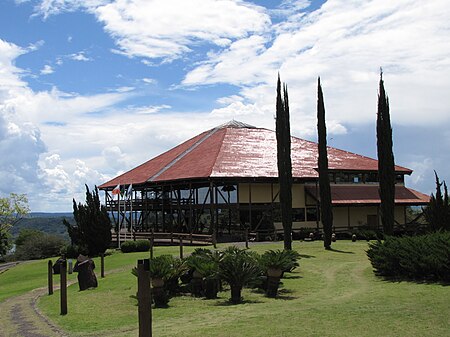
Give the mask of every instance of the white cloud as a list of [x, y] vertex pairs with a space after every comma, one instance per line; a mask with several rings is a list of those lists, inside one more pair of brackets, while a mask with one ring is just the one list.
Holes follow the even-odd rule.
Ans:
[[53, 68], [49, 65], [45, 65], [43, 69], [41, 69], [40, 73], [41, 75], [45, 75], [52, 74], [54, 72]]
[[162, 58], [168, 61], [178, 58], [183, 54], [191, 51], [191, 46], [200, 43], [211, 43], [221, 46], [228, 45], [231, 40], [246, 37], [251, 33], [266, 30], [271, 20], [261, 7], [248, 3], [236, 0], [193, 0], [189, 1], [177, 0], [117, 0], [106, 5], [97, 7], [95, 12], [99, 20], [104, 23], [106, 31], [113, 36], [121, 51], [131, 57]]
[[[450, 85], [450, 39], [448, 33], [450, 26], [450, 8], [446, 1], [421, 2], [408, 0], [391, 2], [353, 2], [336, 0], [327, 2], [318, 10], [309, 14], [297, 13], [274, 27], [274, 35], [254, 35], [235, 41], [226, 49], [210, 54], [207, 60], [194, 67], [185, 77], [183, 84], [187, 86], [197, 86], [206, 84], [229, 83], [242, 87], [240, 94], [249, 102], [258, 102], [262, 109], [267, 104], [269, 110], [272, 105], [277, 71], [281, 72], [282, 79], [288, 84], [293, 119], [297, 115], [301, 121], [315, 112], [315, 84], [317, 76], [321, 76], [324, 84], [325, 98], [328, 107], [327, 112], [334, 121], [352, 124], [373, 122], [375, 112], [379, 66], [384, 66], [386, 85], [391, 104], [393, 123], [410, 124], [448, 123], [450, 116], [447, 108], [450, 104], [450, 98], [446, 93]], [[433, 115], [432, 119], [423, 111], [430, 111]]]
[[84, 61], [82, 62], [92, 61], [92, 59], [86, 56], [84, 52], [80, 52], [68, 55], [69, 58], [76, 61]]

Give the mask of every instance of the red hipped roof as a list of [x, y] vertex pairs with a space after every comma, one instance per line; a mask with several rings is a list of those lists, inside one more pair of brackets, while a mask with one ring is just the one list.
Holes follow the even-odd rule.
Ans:
[[[142, 184], [148, 182], [156, 182], [209, 178], [244, 178], [248, 177], [261, 178], [278, 178], [276, 135], [274, 131], [266, 129], [253, 127], [234, 121], [202, 133], [192, 138], [164, 153], [121, 175], [99, 186], [102, 189], [114, 188], [118, 183], [123, 185], [134, 184]], [[317, 143], [295, 137], [291, 137], [292, 155], [292, 171], [294, 178], [317, 178]], [[377, 161], [371, 158], [330, 147], [328, 151], [329, 169], [334, 170], [378, 171]], [[407, 174], [411, 174], [412, 170], [396, 165], [396, 171]]]
[[[353, 205], [357, 204], [362, 205], [375, 205], [380, 204], [379, 187], [376, 185], [369, 185], [359, 184], [354, 186], [342, 185], [331, 185], [331, 196], [333, 205]], [[401, 185], [395, 186], [395, 204], [400, 205], [424, 205], [428, 203], [431, 198], [429, 196]], [[316, 199], [320, 199], [319, 189], [314, 186], [304, 186], [307, 192]]]

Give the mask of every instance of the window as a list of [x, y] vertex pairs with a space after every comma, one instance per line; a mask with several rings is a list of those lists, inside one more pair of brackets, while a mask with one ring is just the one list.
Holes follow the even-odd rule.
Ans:
[[297, 208], [293, 209], [292, 215], [293, 217], [293, 222], [304, 222], [305, 220], [305, 209], [303, 208]]
[[306, 208], [306, 220], [309, 221], [317, 221], [319, 219], [318, 212], [317, 208], [315, 207], [309, 207], [311, 208]]

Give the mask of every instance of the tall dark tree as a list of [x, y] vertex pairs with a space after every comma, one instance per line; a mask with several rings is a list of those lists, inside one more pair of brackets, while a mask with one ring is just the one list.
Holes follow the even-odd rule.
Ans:
[[324, 233], [324, 245], [325, 249], [331, 249], [332, 236], [333, 218], [331, 196], [331, 191], [328, 170], [327, 143], [327, 138], [325, 116], [325, 111], [323, 95], [319, 76], [318, 81], [318, 89], [317, 112], [318, 143], [318, 166], [319, 178], [320, 200], [320, 205], [321, 217]]
[[76, 224], [73, 225], [64, 219], [63, 221], [67, 229], [72, 242], [72, 244], [78, 245], [87, 249], [90, 256], [98, 255], [105, 252], [105, 250], [111, 245], [111, 222], [105, 206], [100, 203], [98, 191], [97, 187], [91, 192], [86, 184], [86, 204], [76, 203], [75, 198], [73, 201], [73, 213]]
[[278, 76], [277, 88], [276, 111], [276, 127], [277, 149], [277, 156], [278, 170], [280, 189], [280, 195], [281, 215], [284, 233], [284, 247], [287, 251], [292, 249], [292, 175], [291, 150], [290, 122], [289, 120], [289, 104], [287, 86], [283, 84], [283, 97], [281, 91], [281, 85], [280, 76]]
[[378, 97], [377, 128], [377, 142], [378, 164], [379, 186], [379, 193], [381, 201], [381, 205], [380, 206], [383, 229], [385, 235], [393, 235], [394, 219], [395, 193], [395, 170], [392, 135], [392, 129], [390, 120], [389, 101], [386, 95], [382, 76], [382, 72], [380, 72], [379, 92]]
[[[432, 231], [443, 230], [450, 230], [450, 208], [448, 196], [448, 190], [445, 181], [441, 182], [436, 172], [435, 173], [436, 189], [436, 193], [431, 195], [430, 202], [424, 210], [424, 214], [426, 219], [429, 224]], [[442, 184], [444, 188], [444, 194], [442, 194]]]

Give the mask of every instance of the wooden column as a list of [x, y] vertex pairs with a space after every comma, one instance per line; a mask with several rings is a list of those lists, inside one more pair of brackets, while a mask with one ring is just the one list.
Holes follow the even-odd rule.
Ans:
[[52, 295], [53, 293], [53, 275], [52, 262], [50, 259], [48, 262], [48, 295]]
[[65, 316], [68, 312], [67, 305], [67, 262], [65, 259], [60, 265], [60, 314]]
[[139, 337], [152, 337], [152, 322], [151, 299], [150, 281], [149, 268], [149, 259], [139, 260], [138, 261], [137, 267], [138, 271], [138, 310], [139, 332]]

